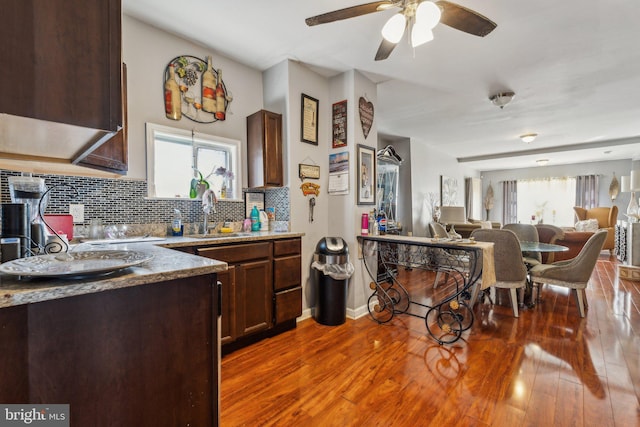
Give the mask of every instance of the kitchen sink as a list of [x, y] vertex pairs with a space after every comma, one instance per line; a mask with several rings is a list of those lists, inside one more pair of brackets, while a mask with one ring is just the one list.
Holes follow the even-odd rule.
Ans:
[[200, 239], [217, 239], [235, 237], [250, 236], [252, 233], [239, 232], [223, 233], [215, 232], [213, 233], [209, 233], [205, 235], [201, 233], [184, 235], [184, 237]]

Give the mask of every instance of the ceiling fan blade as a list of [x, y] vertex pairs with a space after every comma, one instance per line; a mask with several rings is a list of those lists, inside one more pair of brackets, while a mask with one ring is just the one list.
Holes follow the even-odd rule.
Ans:
[[308, 18], [305, 21], [308, 26], [312, 26], [342, 20], [367, 14], [385, 9], [380, 6], [393, 6], [395, 2], [388, 0], [385, 1], [378, 1], [341, 9]]
[[377, 61], [383, 60], [387, 59], [392, 52], [395, 47], [396, 47], [397, 43], [394, 43], [390, 42], [383, 38], [381, 43], [376, 54], [375, 59]]
[[440, 22], [455, 29], [474, 35], [481, 37], [488, 35], [497, 26], [493, 21], [474, 11], [448, 1], [441, 0], [436, 3], [442, 10]]

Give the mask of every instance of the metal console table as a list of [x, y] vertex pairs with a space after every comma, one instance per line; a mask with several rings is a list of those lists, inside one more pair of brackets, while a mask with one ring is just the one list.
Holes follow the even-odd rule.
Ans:
[[[495, 283], [495, 271], [493, 263], [493, 244], [482, 242], [465, 242], [439, 241], [435, 239], [403, 236], [383, 235], [381, 236], [358, 236], [358, 242], [362, 245], [363, 263], [372, 281], [369, 286], [373, 291], [368, 300], [368, 307], [371, 317], [379, 323], [387, 323], [397, 314], [406, 314], [424, 319], [428, 333], [440, 344], [448, 344], [457, 341], [463, 333], [472, 326], [474, 319], [472, 308], [469, 304], [471, 288], [485, 271], [481, 287], [485, 288]], [[398, 266], [446, 273], [455, 283], [453, 290], [431, 305], [412, 300], [408, 291], [399, 281], [395, 272]], [[408, 310], [412, 304], [426, 309], [425, 315], [414, 314]], [[377, 271], [381, 267], [383, 272]]]

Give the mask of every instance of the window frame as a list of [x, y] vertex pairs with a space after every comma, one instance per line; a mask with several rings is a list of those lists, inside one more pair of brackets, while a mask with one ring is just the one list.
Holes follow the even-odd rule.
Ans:
[[[176, 128], [148, 122], [145, 124], [146, 132], [146, 153], [147, 199], [197, 200], [185, 197], [157, 196], [155, 180], [155, 143], [158, 138], [181, 140], [192, 147], [192, 164], [194, 162], [198, 147], [212, 148], [213, 147], [220, 147], [230, 150], [230, 168], [234, 175], [232, 189], [233, 193], [227, 196], [224, 200], [241, 200], [242, 180], [241, 141], [237, 140], [185, 129]], [[205, 177], [211, 171], [201, 171]], [[188, 186], [187, 182], [184, 186]]]

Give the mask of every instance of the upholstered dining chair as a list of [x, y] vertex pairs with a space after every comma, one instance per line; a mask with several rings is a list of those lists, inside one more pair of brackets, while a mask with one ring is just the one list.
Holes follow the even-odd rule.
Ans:
[[[510, 223], [511, 224], [506, 224], [501, 228], [513, 231], [520, 241], [539, 242], [539, 237], [538, 232], [535, 226], [530, 224]], [[540, 264], [542, 260], [540, 252], [522, 252], [524, 262], [529, 266]]]
[[575, 258], [568, 260], [556, 262], [552, 264], [542, 264], [532, 267], [529, 272], [534, 285], [537, 284], [539, 296], [541, 284], [552, 284], [569, 288], [575, 290], [580, 317], [585, 317], [585, 306], [588, 306], [585, 290], [595, 266], [600, 253], [607, 238], [607, 230], [599, 230], [592, 236], [588, 240], [580, 252]]
[[[518, 310], [518, 303], [517, 290], [525, 288], [527, 279], [527, 270], [522, 260], [520, 245], [518, 238], [513, 231], [506, 229], [476, 229], [471, 234], [477, 241], [490, 242], [494, 242], [494, 253], [496, 282], [494, 286], [498, 288], [506, 288], [510, 290], [510, 296], [514, 317], [519, 317]], [[475, 304], [480, 288], [480, 283], [476, 283], [472, 293], [471, 302], [471, 308]]]

